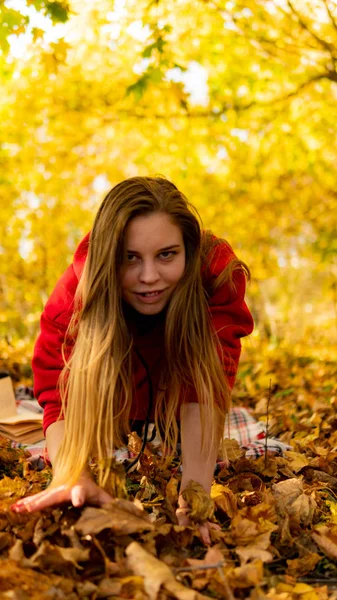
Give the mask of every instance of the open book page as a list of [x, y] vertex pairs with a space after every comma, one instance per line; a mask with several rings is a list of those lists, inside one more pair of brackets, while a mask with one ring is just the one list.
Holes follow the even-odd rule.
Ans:
[[17, 411], [16, 407], [16, 403], [11, 378], [8, 376], [0, 379], [0, 421], [3, 419], [9, 418], [16, 415]]
[[0, 424], [15, 424], [27, 422], [30, 422], [42, 423], [43, 416], [42, 413], [37, 413], [29, 411], [26, 407], [18, 406], [16, 409], [16, 413], [6, 417], [2, 417], [0, 412]]

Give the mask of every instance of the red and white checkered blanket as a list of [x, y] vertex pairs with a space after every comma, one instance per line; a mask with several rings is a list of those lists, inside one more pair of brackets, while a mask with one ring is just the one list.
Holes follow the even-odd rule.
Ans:
[[[265, 453], [266, 447], [269, 452], [281, 455], [284, 451], [292, 449], [290, 446], [274, 438], [269, 437], [266, 441], [265, 428], [265, 424], [254, 419], [247, 409], [235, 407], [231, 409], [228, 419], [225, 426], [224, 438], [235, 439], [239, 445], [245, 452], [246, 457], [250, 457], [257, 458]], [[32, 389], [28, 387], [20, 386], [16, 389], [16, 397], [18, 404], [23, 405], [34, 412], [42, 412], [41, 408], [33, 397]], [[45, 444], [45, 440], [40, 440], [42, 441], [30, 446], [24, 446], [30, 453], [34, 463], [37, 468], [42, 468], [47, 458]], [[117, 450], [115, 454], [118, 461], [123, 461], [135, 457], [126, 447]], [[216, 471], [223, 466], [223, 462], [219, 460], [216, 467]], [[13, 447], [21, 447], [24, 445], [12, 442]]]

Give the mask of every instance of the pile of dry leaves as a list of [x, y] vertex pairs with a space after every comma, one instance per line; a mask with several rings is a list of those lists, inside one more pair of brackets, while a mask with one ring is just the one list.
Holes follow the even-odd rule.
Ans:
[[[254, 408], [257, 416], [265, 420], [268, 406], [270, 435], [277, 435], [293, 447], [284, 457], [264, 456], [255, 460], [246, 458], [234, 442], [228, 442], [230, 464], [217, 475], [212, 487], [212, 506], [195, 484], [191, 484], [188, 495], [195, 521], [201, 520], [214, 511], [214, 518], [221, 526], [221, 531], [211, 530], [212, 546], [207, 549], [202, 545], [197, 527], [178, 527], [175, 514], [180, 474], [175, 460], [164, 471], [159, 465], [159, 457], [148, 448], [137, 468], [126, 480], [119, 466], [111, 475], [111, 482], [119, 497], [105, 508], [86, 507], [79, 509], [64, 507], [28, 515], [12, 513], [8, 508], [17, 498], [40, 491], [49, 483], [51, 475], [49, 468], [39, 472], [30, 469], [24, 450], [13, 450], [3, 438], [0, 445], [0, 597], [18, 600], [42, 599], [59, 600], [112, 598], [196, 600], [200, 598], [298, 600], [318, 600], [337, 599], [337, 526], [337, 439], [335, 409], [337, 405], [336, 365], [307, 359], [290, 359], [281, 361], [276, 359], [242, 367], [236, 390], [236, 402]], [[140, 441], [133, 435], [134, 450]]]

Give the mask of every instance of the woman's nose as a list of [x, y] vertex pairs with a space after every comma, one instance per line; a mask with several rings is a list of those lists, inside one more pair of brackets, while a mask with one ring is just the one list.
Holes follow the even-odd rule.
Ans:
[[145, 262], [144, 260], [140, 273], [140, 280], [145, 283], [150, 284], [154, 283], [160, 279], [157, 268], [155, 263], [151, 262]]

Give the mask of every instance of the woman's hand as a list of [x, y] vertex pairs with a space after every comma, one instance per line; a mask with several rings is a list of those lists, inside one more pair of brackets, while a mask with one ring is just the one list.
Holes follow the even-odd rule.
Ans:
[[[209, 521], [204, 521], [206, 522], [198, 524], [198, 526], [202, 541], [206, 546], [211, 544], [210, 534], [210, 530], [213, 529], [217, 530], [221, 530], [221, 527], [217, 524], [213, 523]], [[187, 507], [182, 508], [180, 507], [176, 509], [176, 514], [179, 525], [186, 526], [191, 526], [192, 522], [189, 516], [190, 509]]]
[[48, 488], [40, 493], [24, 498], [18, 501], [11, 506], [11, 510], [15, 512], [32, 512], [63, 503], [71, 503], [75, 507], [79, 507], [86, 503], [99, 505], [100, 506], [110, 502], [113, 498], [95, 483], [89, 474], [83, 474], [75, 485], [70, 487], [63, 485], [52, 489]]

